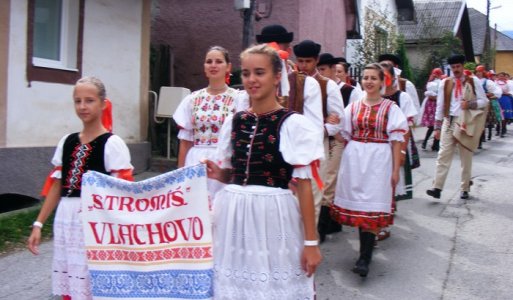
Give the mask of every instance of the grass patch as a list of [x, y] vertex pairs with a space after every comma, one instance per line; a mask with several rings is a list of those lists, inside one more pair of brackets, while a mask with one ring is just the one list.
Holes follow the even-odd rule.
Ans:
[[[0, 253], [4, 253], [14, 249], [22, 248], [26, 246], [26, 242], [31, 232], [33, 223], [36, 219], [41, 206], [39, 205], [34, 207], [8, 213], [0, 217]], [[42, 240], [48, 240], [52, 235], [52, 227], [54, 215], [52, 212], [52, 214], [45, 223], [42, 229]]]

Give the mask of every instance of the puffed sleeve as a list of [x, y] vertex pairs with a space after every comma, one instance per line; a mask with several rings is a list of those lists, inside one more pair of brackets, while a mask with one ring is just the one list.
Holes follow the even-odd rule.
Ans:
[[104, 161], [105, 169], [109, 172], [125, 170], [131, 170], [134, 168], [131, 163], [131, 159], [129, 149], [125, 143], [120, 137], [116, 135], [112, 135], [107, 141], [105, 145], [104, 157]]
[[401, 92], [399, 102], [400, 100], [400, 107], [403, 112], [407, 118], [413, 117], [417, 115], [419, 113], [418, 112], [411, 98], [408, 93]]
[[486, 81], [488, 92], [493, 93], [493, 94], [495, 98], [499, 98], [502, 96], [502, 92], [501, 88], [497, 85], [491, 80], [486, 80]]
[[395, 104], [393, 104], [390, 109], [388, 119], [387, 128], [387, 132], [389, 136], [389, 141], [395, 141], [404, 142], [403, 136], [407, 133], [409, 129], [406, 117], [400, 108]]
[[218, 141], [215, 158], [216, 160], [215, 162], [222, 168], [228, 169], [232, 168], [231, 161], [232, 151], [231, 138], [231, 134], [233, 122], [233, 115], [229, 115], [226, 119], [221, 128]]
[[52, 159], [51, 161], [52, 163], [55, 167], [49, 175], [50, 178], [61, 179], [62, 175], [61, 170], [62, 164], [63, 148], [65, 141], [69, 135], [64, 135], [66, 136], [62, 137], [57, 146]]
[[178, 138], [183, 140], [192, 141], [194, 140], [193, 135], [193, 103], [196, 92], [187, 96], [181, 101], [174, 114], [173, 113], [173, 118], [180, 129], [178, 134]]
[[239, 91], [236, 97], [236, 111], [244, 111], [250, 107], [249, 95], [248, 94], [245, 90], [240, 90], [242, 91]]
[[475, 77], [470, 78], [474, 81], [474, 85], [476, 97], [477, 104], [478, 108], [483, 108], [487, 106], [489, 101], [480, 82], [476, 77]]
[[324, 159], [324, 153], [323, 136], [319, 134], [318, 130], [312, 122], [302, 115], [296, 113], [288, 117], [283, 123], [280, 130], [280, 142], [279, 149], [285, 161], [295, 167], [292, 176], [298, 178], [313, 178], [310, 164], [317, 160]]

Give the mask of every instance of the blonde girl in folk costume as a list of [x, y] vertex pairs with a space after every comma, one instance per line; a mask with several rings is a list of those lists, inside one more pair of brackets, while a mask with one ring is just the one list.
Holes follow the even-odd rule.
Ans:
[[82, 175], [87, 171], [92, 170], [124, 179], [133, 180], [130, 156], [128, 148], [121, 138], [109, 132], [102, 123], [103, 112], [106, 107], [106, 93], [104, 85], [99, 79], [92, 77], [85, 77], [77, 81], [73, 91], [73, 97], [75, 112], [82, 122], [84, 128], [79, 132], [70, 134], [63, 137], [58, 144], [52, 162], [55, 167], [50, 176], [55, 179], [51, 184], [40, 212], [35, 222], [27, 244], [30, 251], [37, 255], [41, 237], [41, 228], [53, 210], [57, 207], [54, 222], [54, 252], [52, 268], [52, 290], [54, 295], [62, 295], [64, 299], [92, 299], [82, 225], [80, 214], [81, 208], [81, 183]]
[[[315, 222], [311, 179], [316, 172], [317, 160], [323, 158], [322, 136], [311, 122], [304, 116], [283, 108], [277, 101], [277, 88], [280, 82], [282, 66], [278, 53], [269, 46], [259, 45], [246, 49], [241, 55], [242, 82], [250, 98], [251, 107], [237, 113], [226, 121], [221, 132], [218, 151], [218, 162], [207, 161], [208, 176], [229, 184], [216, 194], [213, 210], [214, 220], [214, 299], [314, 299], [313, 275], [321, 259]], [[297, 179], [297, 199], [287, 187], [292, 177]]]
[[385, 82], [385, 76], [384, 71], [380, 65], [375, 63], [366, 66], [363, 71], [362, 86], [366, 92], [366, 97], [359, 101], [351, 103], [345, 110], [344, 125], [342, 135], [347, 142], [339, 172], [334, 204], [331, 210], [332, 217], [343, 225], [358, 227], [360, 242], [360, 255], [352, 271], [363, 277], [367, 276], [374, 246], [376, 236], [382, 228], [393, 224], [392, 202], [394, 195], [394, 189], [399, 181], [401, 161], [405, 159], [405, 152], [401, 150], [404, 142], [404, 136], [409, 130], [407, 119], [399, 107], [392, 100], [384, 99], [381, 95], [381, 90]]
[[[194, 92], [182, 100], [173, 117], [180, 129], [178, 136], [180, 140], [178, 159], [178, 167], [188, 166], [197, 164], [203, 159], [211, 159], [217, 148], [220, 130], [223, 124], [227, 118], [235, 113], [237, 106], [237, 101], [238, 91], [232, 88], [228, 87], [227, 82], [230, 75], [231, 65], [229, 54], [223, 47], [217, 46], [213, 46], [207, 51], [204, 62], [204, 71], [208, 81], [207, 87]], [[208, 180], [209, 199], [212, 199], [215, 194], [223, 185], [219, 182], [215, 180]]]

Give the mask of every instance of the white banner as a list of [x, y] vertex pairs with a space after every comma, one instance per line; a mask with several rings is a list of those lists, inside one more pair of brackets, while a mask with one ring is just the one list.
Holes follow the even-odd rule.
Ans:
[[187, 167], [139, 182], [130, 182], [95, 172], [87, 172], [82, 179], [82, 205], [85, 242], [94, 299], [210, 299], [212, 295], [213, 266], [211, 224], [208, 206], [206, 167], [201, 164], [191, 167]]

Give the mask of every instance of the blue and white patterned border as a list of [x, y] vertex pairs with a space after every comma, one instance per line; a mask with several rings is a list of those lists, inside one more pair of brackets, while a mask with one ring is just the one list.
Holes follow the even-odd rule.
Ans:
[[205, 164], [197, 164], [197, 165], [186, 167], [156, 176], [139, 182], [131, 182], [123, 180], [94, 171], [89, 171], [85, 173], [82, 179], [82, 187], [87, 186], [94, 186], [104, 188], [113, 188], [135, 194], [139, 194], [160, 189], [166, 186], [166, 185], [180, 183], [184, 182], [186, 178], [191, 179], [195, 177], [206, 177], [206, 168]]
[[135, 298], [170, 298], [193, 299], [207, 299], [213, 297], [213, 282], [212, 284], [213, 272], [212, 268], [204, 270], [171, 270], [144, 272], [126, 271], [108, 271], [90, 270], [92, 288], [94, 297], [108, 297], [124, 299]]

